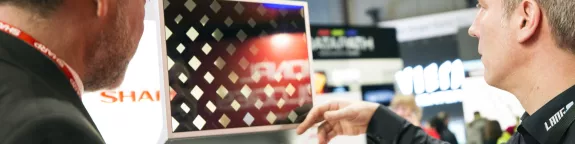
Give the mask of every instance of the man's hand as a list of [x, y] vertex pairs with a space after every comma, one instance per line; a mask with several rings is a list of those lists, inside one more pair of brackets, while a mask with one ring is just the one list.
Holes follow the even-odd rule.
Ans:
[[374, 113], [379, 106], [379, 104], [364, 102], [335, 101], [334, 101], [323, 105], [318, 106], [313, 108], [308, 115], [303, 123], [298, 126], [297, 131], [298, 134], [302, 134], [308, 129], [317, 123], [324, 121], [318, 128], [318, 139], [320, 144], [325, 144], [335, 137], [339, 135], [357, 135], [366, 133], [368, 125]]

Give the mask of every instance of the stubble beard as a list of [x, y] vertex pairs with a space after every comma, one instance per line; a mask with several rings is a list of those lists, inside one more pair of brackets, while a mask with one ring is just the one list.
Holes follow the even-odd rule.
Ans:
[[103, 30], [99, 35], [95, 45], [87, 51], [86, 58], [87, 65], [86, 66], [86, 72], [84, 82], [85, 91], [90, 92], [105, 89], [113, 89], [118, 87], [122, 83], [130, 60], [133, 54], [131, 54], [133, 47], [137, 47], [137, 45], [130, 41], [126, 22], [124, 16], [120, 13], [113, 28]]

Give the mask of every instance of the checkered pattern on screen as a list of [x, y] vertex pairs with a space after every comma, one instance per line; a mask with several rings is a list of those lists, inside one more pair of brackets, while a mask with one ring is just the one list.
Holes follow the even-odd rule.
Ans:
[[305, 20], [303, 16], [303, 6], [299, 9], [287, 8], [271, 8], [259, 3], [240, 2], [216, 0], [164, 0], [164, 12], [170, 88], [177, 92], [171, 103], [172, 125], [174, 132], [184, 132], [217, 129], [296, 123], [302, 120], [311, 103], [310, 78], [301, 76], [296, 80], [289, 80], [283, 79], [281, 74], [276, 76], [272, 79], [266, 79], [248, 72], [251, 64], [268, 60], [264, 48], [249, 44], [251, 40], [279, 33], [305, 32]]

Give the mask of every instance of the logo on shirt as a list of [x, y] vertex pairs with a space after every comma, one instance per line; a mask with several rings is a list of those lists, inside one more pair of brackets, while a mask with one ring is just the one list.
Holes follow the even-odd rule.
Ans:
[[19, 36], [21, 33], [22, 32], [18, 29], [7, 24], [0, 22], [0, 30], [4, 31], [11, 34], [15, 36]]
[[565, 107], [561, 109], [549, 119], [549, 121], [544, 123], [546, 130], [549, 131], [553, 126], [557, 124], [569, 109], [573, 106], [574, 102], [570, 102], [570, 103], [565, 106]]

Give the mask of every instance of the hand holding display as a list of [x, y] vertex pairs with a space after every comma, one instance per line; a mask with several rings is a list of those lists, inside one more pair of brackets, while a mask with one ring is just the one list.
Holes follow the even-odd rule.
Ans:
[[305, 120], [302, 124], [298, 126], [297, 131], [298, 134], [302, 134], [308, 129], [317, 123], [324, 121], [318, 128], [318, 138], [320, 144], [324, 144], [328, 142], [335, 137], [339, 135], [358, 135], [366, 133], [368, 125], [370, 121], [376, 110], [380, 105], [375, 103], [363, 102], [337, 101], [333, 101], [313, 108], [310, 112]]

